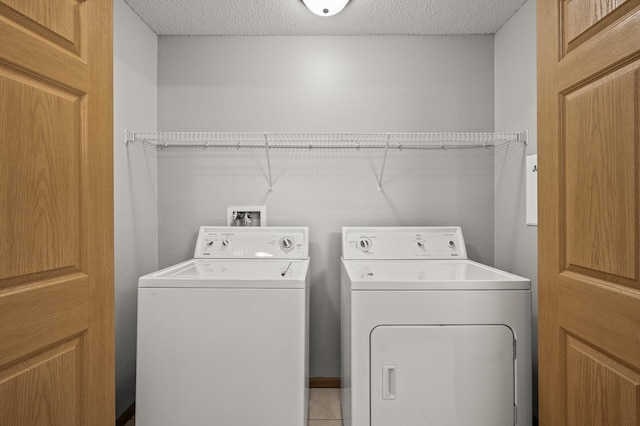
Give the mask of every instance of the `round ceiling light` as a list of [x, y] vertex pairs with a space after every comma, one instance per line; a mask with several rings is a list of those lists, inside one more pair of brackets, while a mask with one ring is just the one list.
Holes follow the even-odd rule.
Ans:
[[309, 10], [313, 12], [314, 14], [325, 17], [333, 16], [343, 10], [344, 8], [350, 0], [302, 0]]

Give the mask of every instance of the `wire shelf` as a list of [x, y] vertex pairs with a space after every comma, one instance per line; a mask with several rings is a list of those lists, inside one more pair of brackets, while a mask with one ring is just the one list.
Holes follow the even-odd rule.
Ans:
[[265, 148], [265, 146], [276, 149], [310, 149], [317, 148], [346, 149], [389, 148], [393, 149], [474, 148], [494, 147], [511, 142], [527, 142], [527, 131], [523, 132], [479, 133], [453, 133], [449, 132], [433, 133], [270, 133], [248, 132], [126, 132], [125, 142], [142, 142], [158, 147], [212, 147]]
[[264, 149], [267, 162], [269, 191], [273, 191], [270, 151], [274, 149], [380, 149], [384, 150], [378, 181], [378, 191], [382, 191], [383, 178], [389, 149], [462, 149], [495, 147], [514, 142], [527, 143], [528, 132], [476, 133], [453, 133], [449, 132], [435, 133], [270, 133], [248, 132], [130, 132], [125, 129], [125, 144], [136, 142], [150, 145], [160, 149], [172, 147], [225, 148], [257, 148]]

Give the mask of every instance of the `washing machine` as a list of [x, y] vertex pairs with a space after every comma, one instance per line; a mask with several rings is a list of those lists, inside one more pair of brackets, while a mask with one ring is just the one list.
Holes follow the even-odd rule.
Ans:
[[136, 426], [214, 425], [235, 426], [261, 425], [298, 426], [306, 424], [308, 397], [308, 331], [309, 279], [308, 228], [298, 227], [224, 227], [202, 226], [198, 234], [194, 258], [140, 278], [138, 292]]
[[530, 280], [469, 260], [461, 228], [453, 227], [382, 227], [372, 228], [350, 227], [342, 229], [341, 291], [342, 405], [345, 426], [530, 426], [532, 421], [531, 346], [531, 289]]

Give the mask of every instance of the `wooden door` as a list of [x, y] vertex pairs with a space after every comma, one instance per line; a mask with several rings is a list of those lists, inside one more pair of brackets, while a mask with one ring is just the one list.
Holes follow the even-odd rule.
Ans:
[[640, 420], [640, 0], [538, 0], [538, 52], [539, 224], [539, 333], [539, 413], [542, 426], [639, 426]]
[[112, 0], [0, 0], [0, 426], [94, 426], [114, 424], [113, 257], [112, 131]]

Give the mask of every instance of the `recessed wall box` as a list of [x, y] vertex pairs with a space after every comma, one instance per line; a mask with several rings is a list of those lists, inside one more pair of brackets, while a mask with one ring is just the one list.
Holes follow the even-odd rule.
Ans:
[[229, 206], [227, 209], [227, 226], [266, 226], [266, 206]]

